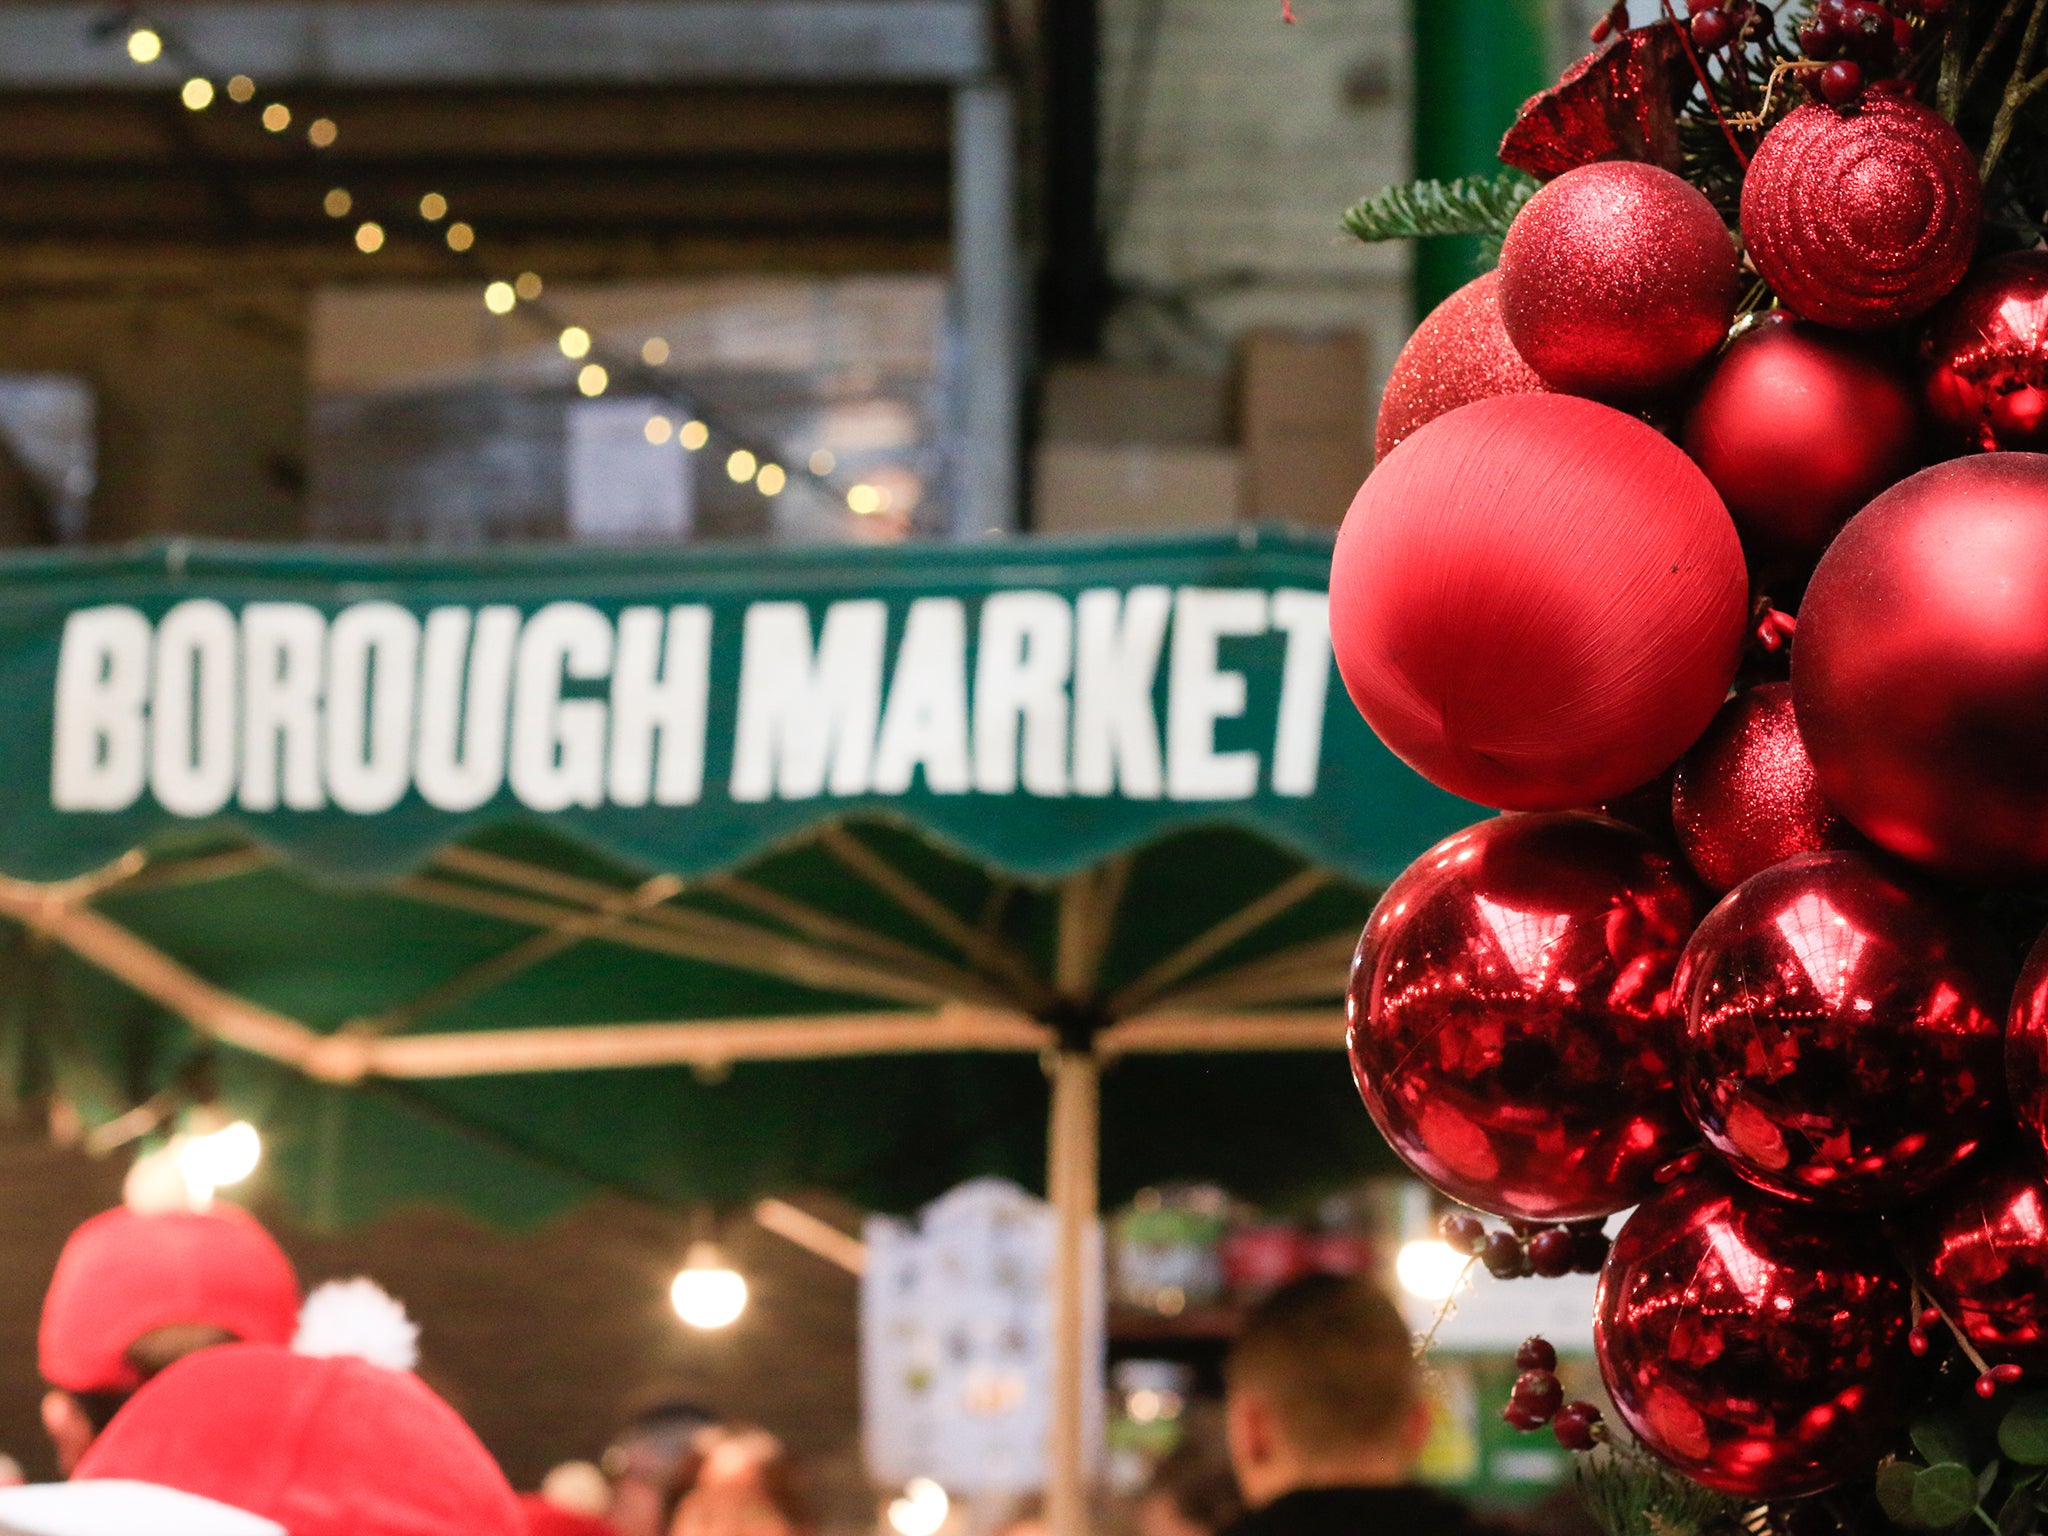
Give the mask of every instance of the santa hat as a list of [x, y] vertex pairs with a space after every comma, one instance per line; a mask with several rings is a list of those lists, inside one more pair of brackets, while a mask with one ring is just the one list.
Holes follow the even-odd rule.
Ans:
[[273, 1238], [247, 1213], [230, 1204], [216, 1204], [203, 1211], [178, 1210], [144, 1213], [123, 1206], [91, 1218], [73, 1233], [63, 1249], [45, 1299], [39, 1333], [39, 1370], [49, 1385], [73, 1392], [130, 1392], [142, 1382], [126, 1353], [151, 1330], [172, 1325], [210, 1325], [249, 1343], [284, 1344], [297, 1327], [299, 1288], [292, 1266]]
[[[92, 1501], [107, 1497], [98, 1485], [117, 1480], [134, 1500], [149, 1501], [116, 1528], [125, 1533], [184, 1531], [203, 1536], [524, 1536], [525, 1522], [512, 1490], [488, 1452], [454, 1411], [413, 1375], [352, 1356], [313, 1357], [274, 1345], [232, 1344], [201, 1351], [170, 1367], [135, 1394], [94, 1444], [69, 1484], [0, 1491], [0, 1533], [19, 1531], [34, 1536], [99, 1536]], [[175, 1513], [188, 1518], [181, 1528], [168, 1523]], [[271, 1525], [249, 1526], [251, 1514]]]

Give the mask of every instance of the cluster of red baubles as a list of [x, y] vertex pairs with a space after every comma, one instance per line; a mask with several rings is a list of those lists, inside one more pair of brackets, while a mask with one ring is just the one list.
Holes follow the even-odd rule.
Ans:
[[[2014, 884], [2048, 877], [2048, 453], [2048, 401], [2048, 252], [1976, 261], [1982, 204], [1972, 155], [1948, 123], [1898, 89], [1877, 85], [1850, 112], [1815, 102], [1780, 118], [1754, 154], [1741, 194], [1741, 251], [1705, 195], [1648, 163], [1601, 162], [1564, 172], [1535, 194], [1506, 234], [1500, 265], [1433, 313], [1398, 362], [1380, 419], [1381, 461], [1346, 518], [1331, 573], [1332, 638], [1351, 697], [1389, 747], [1440, 787], [1505, 812], [1444, 840], [1392, 883], [1361, 937], [1350, 990], [1352, 1067], [1371, 1114], [1408, 1165], [1455, 1201], [1521, 1225], [1445, 1234], [1499, 1275], [1563, 1268], [1601, 1217], [1634, 1206], [1603, 1265], [1595, 1344], [1614, 1405], [1639, 1440], [1689, 1477], [1746, 1498], [1791, 1498], [1868, 1474], [1896, 1437], [1921, 1355], [1948, 1353], [1950, 1323], [1982, 1361], [1984, 1394], [2048, 1366], [2048, 939], [2025, 961], [1985, 915]], [[1807, 50], [1880, 68], [1863, 0], [1827, 1]], [[1510, 1421], [1553, 1422], [1561, 1407], [1538, 1380], [1511, 1403]], [[1761, 281], [1777, 305], [1737, 321], [1738, 301]], [[1947, 1315], [1931, 1330], [1913, 1282]]]

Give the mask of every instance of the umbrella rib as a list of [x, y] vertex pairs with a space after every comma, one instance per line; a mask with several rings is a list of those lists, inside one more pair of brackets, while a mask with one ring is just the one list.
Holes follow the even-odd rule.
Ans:
[[647, 908], [672, 898], [683, 889], [683, 881], [672, 875], [658, 875], [630, 891], [619, 891], [596, 910], [565, 915], [549, 928], [476, 963], [409, 1000], [376, 1014], [352, 1020], [343, 1027], [362, 1034], [385, 1035], [397, 1033], [419, 1020], [507, 982], [589, 938], [602, 937]]
[[798, 931], [922, 975], [964, 999], [1001, 1003], [1003, 995], [982, 977], [915, 948], [739, 876], [719, 876], [707, 882], [705, 888]]
[[1219, 1008], [1273, 1004], [1337, 996], [1343, 992], [1346, 966], [1355, 950], [1357, 939], [1348, 933], [1335, 933], [1212, 975], [1157, 1000], [1161, 1004], [1177, 1008]]
[[846, 868], [992, 974], [1015, 986], [1031, 1009], [1044, 1009], [1057, 1001], [1057, 995], [1014, 949], [971, 924], [919, 887], [908, 875], [852, 835], [843, 825], [833, 825], [820, 831], [818, 842]]
[[1056, 955], [1057, 986], [1065, 997], [1077, 1000], [1091, 997], [1098, 984], [1102, 963], [1113, 933], [1132, 865], [1130, 854], [1116, 856], [1102, 866], [1070, 876], [1061, 886]]
[[[602, 941], [685, 959], [708, 962], [776, 977], [802, 985], [912, 1003], [933, 1004], [949, 1000], [946, 992], [903, 975], [883, 971], [790, 938], [706, 914], [670, 910], [674, 916], [688, 921], [652, 925], [646, 915], [621, 921], [598, 936]], [[399, 895], [545, 929], [587, 910], [424, 875], [411, 875], [396, 880], [390, 888]]]
[[1341, 1009], [1327, 1008], [1221, 1013], [1162, 1008], [1111, 1024], [1097, 1038], [1097, 1052], [1107, 1059], [1120, 1055], [1210, 1052], [1342, 1050], [1345, 1044], [1346, 1026]]
[[1108, 999], [1108, 1011], [1114, 1016], [1126, 1016], [1158, 998], [1164, 991], [1221, 952], [1329, 885], [1335, 877], [1327, 870], [1313, 866], [1300, 871], [1232, 913], [1177, 950], [1159, 961]]

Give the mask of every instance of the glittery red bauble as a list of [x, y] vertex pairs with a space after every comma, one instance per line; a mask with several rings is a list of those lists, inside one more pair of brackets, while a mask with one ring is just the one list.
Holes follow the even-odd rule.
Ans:
[[1683, 1474], [1722, 1492], [1749, 1499], [1793, 1498], [1870, 1474], [1905, 1415], [1910, 1298], [1896, 1259], [1872, 1226], [1772, 1202], [1710, 1165], [1654, 1193], [1622, 1226], [1602, 1274], [1596, 1306], [1595, 1347], [1608, 1392], [1625, 1423], [1644, 1445]]
[[1708, 1141], [1748, 1180], [1782, 1198], [1864, 1209], [1895, 1205], [1932, 1187], [1980, 1149], [2004, 1118], [2004, 1025], [2012, 976], [1971, 920], [1927, 892], [1901, 884], [1863, 854], [1836, 852], [1798, 856], [1744, 882], [1709, 913], [1687, 945], [1677, 987], [1687, 1016], [1681, 1075], [1687, 1110]]
[[1946, 1185], [1938, 1199], [1922, 1202], [1901, 1220], [1906, 1257], [1923, 1286], [1989, 1363], [2012, 1362], [2035, 1369], [2048, 1367], [2048, 1188], [2037, 1169], [2022, 1160], [2005, 1160]]
[[1790, 683], [1772, 682], [1751, 687], [1723, 704], [1704, 735], [1680, 761], [1672, 781], [1669, 815], [1680, 845], [1696, 873], [1713, 890], [1724, 893], [1756, 873], [1797, 854], [1845, 847], [1854, 841], [1853, 829], [1825, 801], [1796, 725]]
[[1546, 391], [1548, 387], [1513, 348], [1500, 319], [1496, 272], [1488, 272], [1468, 283], [1441, 302], [1422, 322], [1397, 357], [1381, 399], [1376, 431], [1376, 459], [1382, 459], [1415, 429], [1451, 410], [1474, 401], [1504, 395]]
[[1630, 401], [1657, 395], [1682, 383], [1721, 346], [1734, 312], [1738, 262], [1728, 230], [1705, 196], [1683, 178], [1653, 165], [1609, 160], [1569, 171], [1539, 190], [1517, 214], [1505, 238], [1499, 265], [1501, 315], [1516, 349], [1553, 388], [1602, 399]]
[[1683, 444], [1722, 495], [1754, 565], [1780, 564], [1805, 571], [1850, 516], [1915, 466], [1918, 428], [1913, 393], [1906, 379], [1852, 339], [1799, 321], [1779, 311], [1729, 345], [1685, 422]]
[[1932, 414], [1956, 446], [1988, 450], [2048, 449], [2048, 252], [2029, 251], [2004, 255], [1974, 270], [1931, 318], [1921, 352], [1927, 367], [1925, 399]]
[[2004, 453], [1940, 463], [1892, 487], [1851, 520], [1822, 558], [1802, 603], [1792, 668], [1798, 723], [1827, 799], [1865, 835], [1894, 853], [1959, 877], [1993, 879], [2048, 871], [2048, 455]]
[[2020, 972], [2008, 1021], [2006, 1066], [2010, 1104], [2035, 1157], [2048, 1167], [2048, 932], [2036, 941]]
[[1981, 189], [1974, 156], [1960, 135], [1936, 112], [1891, 90], [1872, 89], [1853, 113], [1814, 103], [1792, 110], [1765, 134], [1744, 179], [1739, 223], [1757, 271], [1789, 309], [1810, 320], [1843, 329], [1875, 329], [1918, 315], [1939, 301], [1962, 278], [1976, 247], [1981, 217]]
[[1595, 815], [1569, 812], [1495, 818], [1454, 835], [1421, 857], [1388, 888], [1366, 926], [1353, 967], [1347, 1003], [1351, 1062], [1360, 1093], [1389, 1144], [1421, 1176], [1462, 1203], [1507, 1216], [1552, 1222], [1603, 1214], [1631, 1205], [1650, 1190], [1655, 1169], [1691, 1139], [1672, 1085], [1676, 1024], [1670, 992], [1671, 970], [1702, 905], [1691, 885], [1645, 834]]
[[1554, 809], [1595, 804], [1640, 785], [1670, 765], [1705, 727], [1728, 690], [1747, 626], [1747, 579], [1735, 530], [1708, 482], [1678, 448], [1643, 422], [1580, 398], [1532, 393], [1468, 404], [1422, 427], [1373, 471], [1352, 506], [1337, 540], [1330, 581], [1330, 621], [1336, 657], [1352, 698], [1382, 740], [1417, 771], [1451, 793], [1504, 809]]

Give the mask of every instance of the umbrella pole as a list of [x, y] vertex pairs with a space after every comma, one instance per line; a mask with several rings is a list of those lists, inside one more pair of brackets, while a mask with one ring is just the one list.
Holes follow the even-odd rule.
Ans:
[[1088, 1344], [1091, 1335], [1086, 1314], [1098, 1200], [1099, 1118], [1099, 1064], [1090, 1052], [1065, 1050], [1057, 1054], [1052, 1071], [1052, 1103], [1049, 1139], [1048, 1192], [1058, 1218], [1053, 1290], [1054, 1361], [1046, 1513], [1050, 1536], [1086, 1536], [1090, 1526], [1087, 1446], [1088, 1395], [1099, 1389]]

